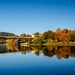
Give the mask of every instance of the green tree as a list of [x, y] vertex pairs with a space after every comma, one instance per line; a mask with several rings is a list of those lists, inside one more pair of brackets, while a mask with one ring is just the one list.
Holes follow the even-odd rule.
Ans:
[[25, 32], [24, 34], [21, 34], [20, 37], [26, 37], [26, 36]]
[[53, 39], [54, 35], [53, 31], [52, 31], [48, 30], [50, 31], [45, 32], [42, 34], [42, 38], [46, 40], [47, 39]]
[[53, 39], [53, 31], [49, 31], [51, 30], [47, 31], [48, 34], [47, 39]]
[[42, 44], [43, 42], [43, 38], [38, 38], [32, 41], [34, 42], [32, 43], [37, 44]]
[[46, 40], [48, 35], [47, 31], [46, 33], [45, 31], [42, 35], [42, 38]]
[[36, 32], [35, 35], [35, 37], [39, 37], [39, 32]]
[[75, 32], [73, 32], [70, 36], [70, 40], [74, 42], [75, 40]]

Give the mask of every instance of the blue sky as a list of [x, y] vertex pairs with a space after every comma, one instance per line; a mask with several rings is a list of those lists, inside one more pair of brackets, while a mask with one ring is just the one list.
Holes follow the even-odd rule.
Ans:
[[71, 30], [69, 29], [74, 30], [75, 30], [75, 0], [0, 0], [0, 32], [9, 32], [19, 35], [23, 33], [30, 34], [34, 34], [32, 33], [38, 32], [42, 33], [48, 30], [56, 31], [57, 28], [66, 29], [64, 28]]

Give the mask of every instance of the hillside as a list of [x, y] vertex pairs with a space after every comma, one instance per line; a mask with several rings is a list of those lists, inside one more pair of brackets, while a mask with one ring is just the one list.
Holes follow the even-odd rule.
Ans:
[[18, 36], [12, 33], [4, 32], [0, 32], [0, 36]]

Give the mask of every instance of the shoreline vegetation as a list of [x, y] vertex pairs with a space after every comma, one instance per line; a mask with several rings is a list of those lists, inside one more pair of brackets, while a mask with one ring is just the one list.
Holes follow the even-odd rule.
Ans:
[[[54, 32], [50, 30], [47, 31], [42, 34], [41, 34], [38, 32], [34, 33], [36, 34], [30, 35], [26, 35], [25, 33], [20, 35], [20, 36], [17, 37], [31, 37], [35, 38], [31, 40], [32, 39], [28, 39], [27, 43], [25, 39], [18, 40], [21, 41], [18, 43], [25, 45], [44, 45], [49, 46], [50, 45], [61, 46], [65, 45], [68, 46], [72, 45], [75, 46], [75, 30], [71, 30], [65, 29], [61, 30], [59, 27], [58, 30], [57, 28], [55, 32]], [[11, 39], [6, 42], [9, 44], [15, 44], [13, 45], [18, 44], [17, 39]], [[3, 41], [6, 41], [1, 38], [0, 40]]]
[[75, 46], [75, 42], [67, 43], [65, 43], [61, 42], [63, 43], [57, 42], [59, 43], [49, 43], [37, 44], [26, 44], [29, 45], [33, 46], [38, 45], [49, 46], [53, 46], [51, 45], [56, 46], [65, 46], [63, 45], [68, 46]]
[[37, 39], [35, 39], [31, 42], [28, 44], [33, 45], [44, 45], [48, 46], [52, 45], [59, 46], [64, 46], [62, 45], [71, 46], [69, 45], [73, 46], [71, 45], [75, 46], [75, 30], [71, 30], [65, 29], [61, 30], [59, 27], [56, 31], [57, 32], [54, 32], [50, 30], [47, 31], [42, 34], [40, 38], [39, 35], [41, 33], [37, 32], [35, 33], [35, 37], [37, 37]]

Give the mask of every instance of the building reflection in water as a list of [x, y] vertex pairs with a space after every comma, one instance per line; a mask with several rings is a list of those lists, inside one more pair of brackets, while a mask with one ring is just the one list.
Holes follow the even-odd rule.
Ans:
[[0, 53], [5, 53], [16, 52], [20, 51], [23, 55], [24, 54], [28, 53], [32, 51], [32, 53], [37, 55], [38, 56], [41, 54], [39, 53], [43, 53], [44, 56], [52, 57], [52, 56], [56, 55], [57, 59], [61, 60], [61, 58], [67, 58], [68, 60], [69, 56], [71, 57], [75, 57], [75, 46], [47, 46], [49, 47], [45, 46], [40, 46], [42, 45], [36, 46], [27, 46], [29, 47], [24, 46], [12, 45], [0, 45]]

